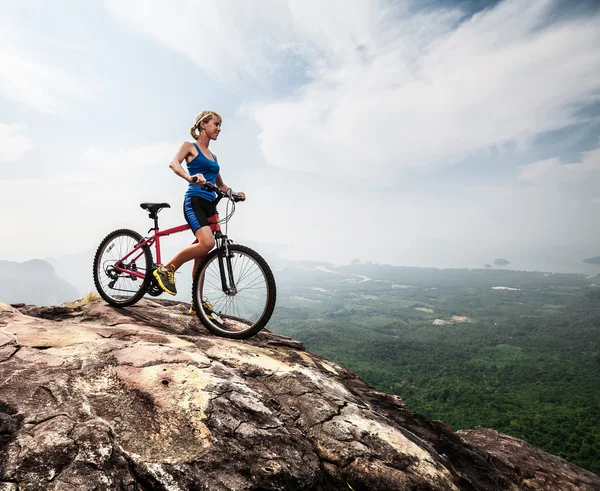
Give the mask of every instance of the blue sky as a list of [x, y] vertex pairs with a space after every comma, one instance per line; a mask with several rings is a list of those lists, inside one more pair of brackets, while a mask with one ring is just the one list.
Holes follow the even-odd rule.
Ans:
[[[222, 135], [210, 147], [219, 157], [225, 183], [248, 194], [248, 201], [239, 206], [229, 231], [236, 240], [277, 247], [285, 257], [347, 262], [354, 258], [403, 265], [473, 267], [500, 256], [519, 257], [600, 255], [600, 81], [600, 13], [594, 2], [527, 1], [523, 0], [447, 2], [268, 0], [253, 3], [233, 1], [63, 1], [43, 2], [4, 0], [0, 26], [0, 224], [3, 231], [0, 259], [15, 260], [70, 254], [93, 248], [112, 229], [124, 227], [147, 231], [147, 218], [138, 206], [141, 201], [169, 201], [173, 208], [161, 214], [163, 227], [184, 223], [180, 208], [185, 185], [167, 166], [200, 111], [212, 108], [224, 117]], [[190, 238], [177, 236], [167, 246], [175, 249]]]

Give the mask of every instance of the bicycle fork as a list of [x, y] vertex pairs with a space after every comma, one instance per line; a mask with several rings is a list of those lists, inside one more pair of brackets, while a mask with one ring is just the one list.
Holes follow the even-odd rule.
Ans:
[[221, 277], [222, 289], [225, 294], [229, 296], [233, 296], [237, 294], [237, 288], [234, 279], [232, 261], [233, 253], [231, 253], [228, 247], [231, 241], [223, 234], [221, 238], [221, 243], [217, 250], [219, 268]]

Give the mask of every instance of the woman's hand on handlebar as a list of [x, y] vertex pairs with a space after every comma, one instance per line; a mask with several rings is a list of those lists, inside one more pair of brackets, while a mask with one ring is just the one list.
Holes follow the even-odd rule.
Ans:
[[[235, 201], [243, 201], [247, 198], [244, 192], [234, 193], [232, 189], [230, 188], [225, 192], [221, 189], [212, 183], [205, 180], [203, 184], [197, 183], [198, 185], [207, 190], [216, 192], [218, 196], [227, 197]], [[196, 182], [197, 176], [193, 176], [192, 181]]]
[[191, 182], [196, 185], [201, 186], [205, 185], [207, 182], [205, 178], [202, 174], [197, 174], [193, 176], [191, 176]]
[[234, 201], [234, 202], [245, 201], [246, 197], [244, 192], [235, 192], [230, 188], [228, 188], [225, 194], [228, 197]]

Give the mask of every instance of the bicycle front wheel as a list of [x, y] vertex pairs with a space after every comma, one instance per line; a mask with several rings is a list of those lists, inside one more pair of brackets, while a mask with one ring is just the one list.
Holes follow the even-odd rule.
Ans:
[[[98, 292], [105, 301], [114, 306], [121, 307], [132, 305], [141, 299], [145, 293], [151, 279], [150, 275], [153, 263], [151, 251], [148, 247], [141, 248], [124, 260], [121, 260], [138, 245], [144, 239], [141, 235], [133, 230], [121, 229], [107, 235], [100, 244], [95, 255], [93, 270], [94, 282]], [[121, 270], [116, 269], [118, 266]]]
[[223, 282], [217, 249], [206, 256], [195, 272], [192, 290], [194, 308], [201, 322], [209, 331], [218, 336], [235, 339], [246, 339], [256, 334], [267, 324], [274, 310], [276, 299], [276, 288], [274, 276], [266, 261], [255, 251], [245, 246], [234, 244], [229, 246], [230, 261], [223, 260], [223, 272], [227, 286], [231, 288], [231, 279], [234, 288], [223, 289]]

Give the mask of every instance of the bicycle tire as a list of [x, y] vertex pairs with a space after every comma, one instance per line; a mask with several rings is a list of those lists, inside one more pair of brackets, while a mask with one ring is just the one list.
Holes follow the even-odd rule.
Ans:
[[[197, 315], [202, 324], [212, 333], [217, 336], [233, 339], [246, 339], [258, 333], [269, 321], [274, 311], [276, 300], [276, 287], [274, 275], [266, 261], [255, 251], [243, 245], [233, 244], [228, 246], [230, 253], [233, 254], [232, 263], [233, 274], [236, 278], [236, 286], [240, 287], [238, 292], [234, 295], [228, 295], [223, 292], [218, 283], [212, 287], [216, 301], [208, 298], [212, 293], [206, 293], [211, 281], [221, 281], [218, 265], [218, 253], [217, 248], [209, 253], [201, 262], [194, 275], [192, 290], [193, 305]], [[211, 303], [212, 310], [207, 311], [203, 305], [205, 299]], [[258, 287], [253, 285], [260, 285], [264, 290], [264, 301], [258, 297], [262, 294]], [[252, 293], [248, 290], [258, 290]], [[252, 316], [248, 315], [252, 311]]]
[[[131, 306], [143, 297], [151, 280], [151, 272], [153, 264], [152, 254], [149, 247], [142, 247], [142, 256], [145, 263], [141, 269], [134, 263], [136, 270], [144, 270], [146, 274], [143, 280], [133, 276], [129, 278], [122, 274], [112, 272], [117, 278], [109, 276], [109, 269], [110, 265], [135, 247], [143, 238], [139, 233], [128, 229], [119, 229], [108, 234], [101, 242], [95, 254], [93, 266], [94, 283], [99, 294], [106, 302], [113, 306], [120, 307]], [[120, 238], [131, 239], [127, 244], [120, 248], [117, 255], [111, 259], [103, 257], [113, 249], [106, 250], [110, 243], [116, 244], [115, 240]], [[125, 284], [130, 279], [131, 290], [110, 287], [110, 280], [113, 280], [113, 287], [121, 278]], [[115, 294], [120, 291], [126, 291], [132, 294], [128, 296]]]

